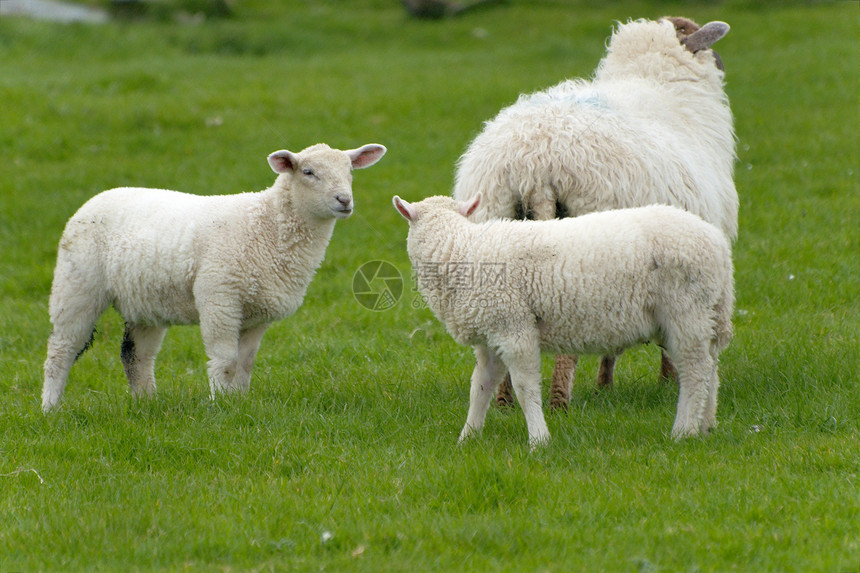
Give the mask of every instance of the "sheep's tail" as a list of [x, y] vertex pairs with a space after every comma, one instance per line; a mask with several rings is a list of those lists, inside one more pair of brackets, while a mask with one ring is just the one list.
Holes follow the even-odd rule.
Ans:
[[523, 218], [538, 220], [550, 220], [556, 218], [559, 214], [559, 193], [557, 189], [554, 185], [545, 183], [537, 179], [528, 187], [520, 190]]

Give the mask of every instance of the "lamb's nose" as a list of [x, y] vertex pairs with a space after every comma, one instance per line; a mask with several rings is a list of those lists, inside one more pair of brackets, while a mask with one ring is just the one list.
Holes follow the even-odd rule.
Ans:
[[334, 197], [339, 203], [345, 207], [348, 207], [352, 202], [352, 198], [350, 195], [338, 194]]

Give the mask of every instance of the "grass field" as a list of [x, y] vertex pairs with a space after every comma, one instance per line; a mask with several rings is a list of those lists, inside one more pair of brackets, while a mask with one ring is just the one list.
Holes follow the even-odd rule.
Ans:
[[[235, 2], [235, 17], [193, 25], [158, 20], [84, 27], [4, 18], [0, 25], [0, 571], [740, 571], [857, 572], [860, 568], [860, 344], [860, 197], [858, 193], [857, 6], [853, 3], [676, 2], [515, 1], [443, 22], [410, 21], [396, 0], [262, 2]], [[395, 193], [409, 200], [450, 191], [455, 160], [486, 120], [522, 93], [593, 71], [613, 21], [668, 14], [729, 21], [732, 31], [718, 46], [736, 119], [741, 231], [735, 250], [737, 305], [734, 342], [722, 356], [719, 426], [711, 436], [675, 443], [668, 436], [678, 395], [675, 387], [657, 382], [658, 353], [652, 346], [628, 352], [619, 361], [614, 390], [595, 393], [596, 357], [582, 358], [569, 413], [548, 415], [552, 444], [530, 454], [520, 409], [490, 411], [482, 438], [458, 447], [455, 440], [467, 413], [472, 353], [454, 343], [428, 310], [416, 307], [405, 248], [406, 225], [389, 203]], [[110, 186], [137, 185], [211, 194], [263, 189], [274, 179], [264, 157], [277, 148], [298, 150], [321, 140], [343, 149], [377, 141], [390, 149], [379, 165], [355, 174], [356, 214], [338, 224], [326, 258], [299, 313], [271, 328], [263, 342], [248, 397], [209, 400], [200, 332], [189, 326], [170, 330], [156, 366], [160, 394], [153, 401], [131, 402], [119, 357], [123, 321], [111, 310], [100, 321], [94, 347], [76, 363], [60, 410], [47, 417], [40, 413], [41, 370], [49, 328], [47, 302], [57, 243], [65, 221], [87, 198]], [[364, 309], [351, 294], [352, 278], [363, 262], [390, 261], [405, 277], [399, 304], [381, 313]]]

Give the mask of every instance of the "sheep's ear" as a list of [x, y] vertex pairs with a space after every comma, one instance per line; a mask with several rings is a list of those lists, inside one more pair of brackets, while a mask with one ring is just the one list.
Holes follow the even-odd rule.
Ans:
[[458, 209], [459, 213], [466, 217], [471, 216], [480, 204], [482, 197], [482, 193], [480, 192], [469, 200], [465, 202], [459, 204]]
[[403, 200], [399, 196], [395, 195], [393, 198], [393, 204], [398, 211], [407, 221], [412, 222], [415, 220], [417, 214], [415, 210], [414, 206]]
[[383, 145], [377, 144], [368, 144], [359, 148], [345, 151], [352, 163], [353, 170], [368, 167], [374, 164], [386, 153], [387, 149]]
[[275, 173], [279, 173], [294, 172], [298, 165], [298, 160], [295, 154], [287, 150], [280, 150], [270, 154], [268, 157], [269, 164]]
[[694, 53], [709, 47], [722, 38], [729, 32], [730, 26], [726, 23], [719, 21], [714, 21], [706, 24], [699, 29], [683, 39], [681, 41], [688, 50]]

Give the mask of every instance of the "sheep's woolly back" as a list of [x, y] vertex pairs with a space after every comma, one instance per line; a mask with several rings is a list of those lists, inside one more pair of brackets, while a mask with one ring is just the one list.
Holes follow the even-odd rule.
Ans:
[[723, 72], [716, 67], [710, 49], [693, 54], [681, 45], [670, 22], [635, 21], [619, 26], [610, 40], [607, 54], [600, 63], [593, 81], [574, 79], [520, 98], [489, 121], [459, 160], [453, 197], [464, 200], [481, 192], [485, 198], [472, 220], [510, 218], [533, 209], [535, 218], [553, 218], [557, 202], [570, 217], [596, 211], [661, 203], [683, 207], [717, 226], [732, 239], [736, 236], [738, 200], [733, 181], [735, 146], [731, 113], [723, 86]]
[[667, 336], [674, 345], [686, 337], [711, 341], [719, 352], [730, 340], [733, 302], [733, 272], [729, 242], [719, 230], [698, 217], [674, 207], [658, 205], [641, 208], [606, 211], [563, 220], [543, 221], [496, 220], [474, 224], [458, 213], [453, 198], [432, 197], [413, 205], [417, 215], [410, 225], [407, 246], [421, 292], [431, 309], [460, 344], [494, 346], [501, 337], [537, 326], [544, 349], [592, 353], [615, 352], [647, 339]]
[[[199, 322], [200, 305], [224, 306], [224, 313], [235, 314], [245, 328], [283, 318], [297, 310], [329, 244], [338, 214], [332, 209], [342, 206], [332, 197], [337, 190], [348, 196], [351, 213], [352, 167], [347, 153], [319, 144], [291, 156], [296, 165], [280, 173], [273, 186], [260, 192], [215, 196], [200, 196], [166, 190], [138, 188], [118, 188], [101, 193], [87, 202], [69, 221], [61, 239], [51, 301], [52, 320], [57, 321], [69, 305], [64, 303], [79, 287], [78, 280], [93, 285], [85, 291], [88, 295], [105, 297], [131, 324], [183, 324]], [[324, 178], [324, 192], [319, 191], [319, 176]], [[317, 175], [306, 176], [301, 169], [309, 169]]]
[[[225, 302], [241, 301], [245, 324], [270, 321], [294, 313], [301, 303], [308, 285], [321, 262], [334, 227], [334, 220], [321, 221], [314, 226], [285, 207], [288, 191], [274, 187], [264, 192], [205, 197], [157, 189], [121, 188], [102, 193], [85, 204], [68, 223], [60, 244], [56, 276], [74, 276], [75, 270], [63, 271], [64, 265], [79, 266], [86, 260], [88, 278], [117, 308], [127, 322], [144, 324], [186, 324], [198, 322], [198, 298], [202, 292], [223, 297]], [[60, 303], [71, 284], [56, 280], [52, 290], [51, 319], [56, 323], [65, 306]]]

